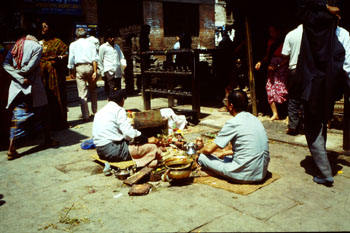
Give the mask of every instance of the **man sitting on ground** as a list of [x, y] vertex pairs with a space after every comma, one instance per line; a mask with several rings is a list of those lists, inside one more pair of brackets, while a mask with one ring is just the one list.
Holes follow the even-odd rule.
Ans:
[[[248, 101], [245, 92], [241, 91], [234, 91], [229, 94], [227, 108], [233, 118], [227, 121], [212, 143], [208, 144], [200, 150], [200, 154], [198, 158], [198, 163], [200, 166], [228, 179], [238, 183], [248, 183], [259, 182], [263, 180], [267, 173], [268, 164], [270, 160], [267, 135], [263, 125], [257, 118], [247, 111]], [[230, 141], [232, 145], [233, 156], [226, 156], [223, 160], [212, 155], [218, 148], [225, 148]]]
[[142, 167], [148, 164], [155, 159], [161, 159], [161, 150], [154, 144], [149, 144], [137, 145], [139, 144], [130, 145], [130, 141], [137, 141], [142, 137], [140, 132], [132, 127], [132, 126], [128, 120], [126, 111], [123, 107], [126, 98], [126, 94], [125, 90], [110, 90], [109, 101], [100, 111], [99, 109], [94, 118], [92, 131], [94, 143], [95, 143], [97, 152], [101, 159], [113, 162], [125, 161], [133, 159], [138, 167]]

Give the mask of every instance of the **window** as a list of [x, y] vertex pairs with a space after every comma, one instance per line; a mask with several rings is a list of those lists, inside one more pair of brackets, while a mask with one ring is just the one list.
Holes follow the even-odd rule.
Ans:
[[164, 2], [163, 5], [164, 29], [164, 36], [175, 36], [179, 35], [183, 33], [187, 33], [193, 36], [199, 36], [199, 9], [198, 4], [178, 3], [168, 2]]

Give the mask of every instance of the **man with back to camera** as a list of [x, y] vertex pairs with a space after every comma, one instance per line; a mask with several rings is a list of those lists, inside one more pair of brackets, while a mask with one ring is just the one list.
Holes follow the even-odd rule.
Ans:
[[[248, 101], [245, 91], [233, 90], [228, 96], [228, 102], [227, 109], [233, 118], [227, 121], [212, 143], [208, 144], [199, 151], [200, 154], [197, 159], [199, 165], [204, 168], [209, 170], [232, 181], [239, 183], [250, 183], [259, 182], [263, 180], [267, 174], [267, 170], [270, 159], [269, 155], [268, 140], [264, 127], [257, 117], [248, 112], [247, 113]], [[219, 148], [225, 148], [229, 143], [230, 141], [232, 145], [232, 152], [233, 156], [226, 156], [223, 160], [212, 155], [215, 150]]]
[[314, 174], [313, 181], [316, 183], [328, 186], [332, 186], [334, 182], [332, 169], [328, 158], [326, 149], [327, 131], [327, 124], [333, 115], [334, 102], [341, 97], [346, 83], [349, 85], [350, 61], [349, 53], [350, 47], [350, 40], [349, 33], [344, 29], [338, 26], [340, 10], [338, 6], [339, 1], [311, 0], [302, 0], [299, 6], [299, 17], [303, 24], [303, 32], [300, 53], [298, 60], [297, 73], [300, 77], [302, 81], [301, 90], [301, 99], [303, 100], [305, 119], [305, 135], [311, 154], [316, 165], [319, 170], [319, 174]]
[[161, 150], [154, 144], [137, 144], [131, 145], [131, 141], [136, 141], [141, 137], [141, 132], [133, 128], [127, 117], [126, 111], [123, 106], [127, 97], [126, 92], [123, 88], [122, 90], [110, 90], [109, 101], [102, 109], [98, 111], [94, 118], [92, 133], [97, 152], [100, 158], [109, 162], [118, 162], [133, 159], [138, 167], [142, 167], [148, 164], [153, 160], [161, 158]]
[[41, 123], [44, 128], [44, 147], [54, 147], [58, 146], [58, 142], [52, 139], [50, 135], [50, 126], [49, 128], [47, 105], [48, 104], [47, 97], [40, 74], [40, 68], [39, 63], [42, 52], [42, 48], [38, 41], [34, 36], [27, 34], [22, 30], [18, 32], [18, 39], [15, 44], [8, 53], [3, 64], [4, 70], [8, 72], [12, 78], [8, 94], [8, 101], [7, 106], [12, 112], [12, 116], [10, 132], [10, 140], [7, 154], [9, 160], [15, 159], [21, 156], [16, 151], [16, 143], [18, 139], [29, 134], [31, 131], [35, 130], [36, 121]]
[[88, 100], [88, 91], [89, 89], [91, 100], [91, 108], [94, 115], [97, 111], [97, 94], [96, 89], [97, 73], [97, 69], [98, 55], [95, 46], [90, 42], [86, 39], [87, 31], [83, 28], [78, 28], [76, 31], [76, 35], [78, 39], [70, 44], [69, 49], [68, 67], [70, 71], [71, 76], [76, 79], [79, 98], [80, 98], [81, 110], [83, 119], [85, 122], [89, 121], [89, 110], [87, 102]]
[[283, 44], [282, 53], [286, 60], [284, 62], [289, 61], [289, 70], [287, 82], [288, 96], [288, 125], [287, 134], [294, 136], [298, 134], [302, 127], [301, 117], [302, 111], [302, 102], [300, 98], [300, 94], [301, 90], [300, 86], [301, 84], [296, 72], [297, 65], [303, 31], [303, 26], [301, 23], [298, 27], [289, 32], [286, 36]]

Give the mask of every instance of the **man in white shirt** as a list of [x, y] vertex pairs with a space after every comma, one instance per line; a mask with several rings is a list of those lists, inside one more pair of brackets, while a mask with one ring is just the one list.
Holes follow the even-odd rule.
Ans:
[[292, 135], [297, 135], [299, 131], [302, 127], [301, 119], [302, 111], [302, 102], [300, 96], [301, 96], [300, 91], [301, 91], [300, 84], [301, 86], [300, 80], [297, 75], [296, 70], [299, 55], [300, 51], [301, 42], [303, 31], [303, 26], [299, 25], [298, 27], [288, 33], [285, 38], [282, 50], [282, 54], [289, 60], [289, 72], [287, 81], [288, 95], [288, 125], [287, 134]]
[[121, 89], [122, 67], [125, 68], [126, 64], [126, 61], [122, 52], [117, 44], [114, 47], [114, 37], [110, 32], [106, 37], [106, 42], [100, 47], [99, 52], [99, 57], [101, 62], [102, 70], [102, 75], [106, 83], [106, 87], [105, 88], [107, 96], [110, 90], [117, 89]]
[[83, 28], [78, 28], [76, 31], [76, 35], [78, 39], [70, 44], [69, 49], [68, 67], [70, 71], [71, 76], [76, 79], [78, 91], [79, 99], [80, 97], [82, 115], [85, 122], [89, 121], [89, 110], [87, 102], [88, 100], [88, 91], [89, 89], [91, 100], [91, 107], [94, 114], [97, 112], [97, 94], [96, 89], [97, 73], [97, 69], [98, 55], [95, 48], [93, 44], [86, 39], [86, 30]]
[[125, 90], [110, 90], [109, 101], [102, 109], [97, 112], [94, 118], [92, 133], [94, 142], [98, 154], [101, 159], [111, 162], [124, 161], [133, 159], [139, 168], [148, 164], [152, 161], [161, 157], [161, 152], [155, 144], [133, 145], [129, 145], [131, 141], [141, 136], [141, 132], [133, 128], [127, 117], [126, 111], [123, 107], [126, 98], [126, 94]]

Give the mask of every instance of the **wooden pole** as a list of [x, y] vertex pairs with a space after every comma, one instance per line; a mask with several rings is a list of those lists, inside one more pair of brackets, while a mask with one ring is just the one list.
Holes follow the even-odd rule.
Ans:
[[249, 81], [250, 93], [252, 108], [252, 112], [256, 117], [257, 115], [257, 105], [256, 100], [255, 83], [253, 71], [253, 63], [252, 50], [251, 37], [249, 23], [247, 15], [245, 19], [246, 37], [247, 48], [248, 66], [248, 71]]

